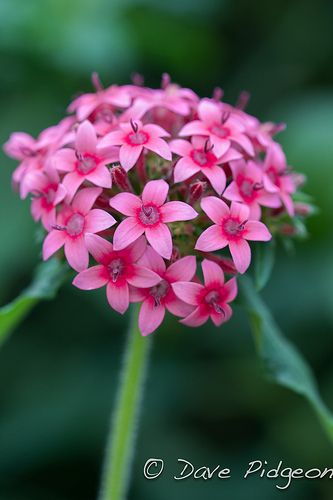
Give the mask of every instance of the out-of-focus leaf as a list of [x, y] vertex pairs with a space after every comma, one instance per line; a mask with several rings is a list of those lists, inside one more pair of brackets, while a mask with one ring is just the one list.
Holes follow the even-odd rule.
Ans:
[[256, 245], [254, 255], [254, 278], [256, 289], [259, 291], [263, 289], [267, 283], [269, 279], [273, 269], [275, 258], [275, 243], [273, 239], [272, 241], [263, 245], [263, 244]]
[[55, 258], [46, 262], [41, 264], [37, 267], [34, 279], [28, 288], [21, 293], [17, 298], [10, 303], [0, 308], [0, 346], [9, 334], [25, 317], [28, 313], [40, 300], [53, 298], [64, 280], [69, 267]]
[[285, 338], [276, 324], [269, 310], [260, 297], [257, 292], [254, 285], [248, 277], [242, 277], [239, 282], [242, 295], [241, 299], [249, 314], [252, 329], [254, 336], [257, 352], [264, 365], [269, 378], [273, 381], [292, 390], [306, 398], [312, 406], [328, 435], [333, 443], [333, 415], [321, 399], [311, 368], [290, 341]]

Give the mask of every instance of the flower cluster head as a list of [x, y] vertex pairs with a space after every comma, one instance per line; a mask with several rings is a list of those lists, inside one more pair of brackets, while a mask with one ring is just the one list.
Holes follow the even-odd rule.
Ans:
[[273, 137], [284, 126], [261, 122], [244, 111], [244, 93], [236, 106], [223, 102], [221, 91], [215, 91], [213, 97], [200, 99], [192, 90], [171, 83], [169, 76], [164, 74], [161, 89], [153, 89], [140, 85], [131, 85], [103, 87], [95, 73], [92, 80], [96, 91], [78, 97], [68, 106], [69, 115], [58, 124], [43, 131], [36, 140], [26, 133], [13, 133], [4, 147], [5, 153], [20, 162], [13, 174], [13, 184], [22, 198], [31, 197], [31, 213], [35, 221], [41, 221], [46, 233], [43, 245], [43, 259], [47, 260], [54, 254], [66, 259], [70, 267], [77, 272], [72, 284], [84, 291], [105, 287], [108, 304], [122, 315], [132, 302], [140, 302], [139, 327], [143, 336], [152, 333], [162, 323], [166, 311], [180, 318], [181, 323], [193, 327], [201, 325], [209, 319], [218, 327], [232, 316], [231, 302], [237, 297], [237, 273], [244, 274], [250, 266], [252, 245], [263, 245], [274, 236], [296, 234], [298, 226], [296, 219], [309, 213], [307, 204], [297, 199], [297, 190], [304, 179], [288, 166], [283, 150]]

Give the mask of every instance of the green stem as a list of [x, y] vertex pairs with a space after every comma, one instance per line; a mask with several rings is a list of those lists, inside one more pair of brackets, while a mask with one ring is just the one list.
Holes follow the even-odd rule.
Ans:
[[136, 424], [138, 419], [144, 385], [146, 371], [151, 342], [151, 338], [142, 337], [138, 329], [138, 313], [139, 305], [133, 303], [127, 345], [125, 350], [124, 363], [121, 375], [115, 409], [111, 421], [110, 430], [104, 462], [99, 500], [125, 500], [130, 478], [130, 470], [136, 438]]

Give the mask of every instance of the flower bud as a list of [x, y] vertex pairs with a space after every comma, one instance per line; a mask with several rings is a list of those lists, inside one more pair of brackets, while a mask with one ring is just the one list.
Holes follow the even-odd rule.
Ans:
[[189, 190], [189, 202], [190, 204], [194, 204], [196, 202], [201, 199], [207, 188], [207, 182], [198, 180], [190, 185]]

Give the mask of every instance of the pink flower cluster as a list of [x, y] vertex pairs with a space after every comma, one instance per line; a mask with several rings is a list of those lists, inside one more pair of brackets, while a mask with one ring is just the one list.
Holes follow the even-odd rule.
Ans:
[[[43, 260], [47, 259], [62, 248], [68, 264], [78, 273], [72, 283], [84, 291], [106, 286], [107, 300], [112, 308], [123, 314], [132, 302], [140, 302], [139, 327], [143, 335], [151, 334], [162, 323], [166, 310], [181, 318], [181, 322], [192, 327], [202, 325], [210, 318], [216, 326], [230, 319], [232, 312], [230, 305], [237, 295], [237, 285], [235, 276], [225, 282], [225, 273], [233, 275], [246, 272], [251, 262], [250, 241], [269, 242], [275, 219], [283, 214], [292, 219], [295, 212], [294, 194], [301, 179], [289, 169], [281, 146], [273, 140], [273, 135], [284, 127], [268, 123], [261, 123], [238, 106], [234, 107], [222, 101], [218, 91], [212, 98], [200, 99], [193, 91], [171, 83], [168, 76], [164, 75], [160, 90], [136, 85], [102, 87], [97, 75], [93, 75], [94, 92], [79, 96], [68, 106], [69, 115], [58, 124], [43, 131], [36, 140], [26, 133], [13, 133], [4, 147], [5, 153], [20, 162], [13, 174], [13, 182], [23, 198], [32, 197], [31, 210], [35, 222], [40, 220], [47, 233], [43, 245]], [[201, 263], [203, 282], [197, 276], [197, 260]]]

